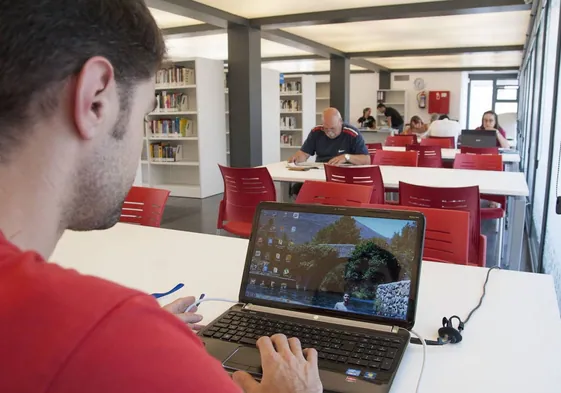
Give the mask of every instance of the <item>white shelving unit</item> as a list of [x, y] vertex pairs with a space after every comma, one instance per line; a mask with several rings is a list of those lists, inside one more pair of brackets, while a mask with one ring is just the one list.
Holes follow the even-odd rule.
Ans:
[[330, 106], [330, 84], [329, 80], [323, 81], [316, 79], [316, 111], [317, 109], [316, 118], [316, 124], [321, 124], [323, 120], [322, 117], [323, 110]]
[[[383, 102], [386, 107], [392, 107], [398, 111], [403, 118], [405, 123], [409, 122], [407, 116], [408, 115], [407, 100], [407, 91], [403, 90], [386, 90], [382, 89], [377, 91], [377, 102]], [[378, 127], [385, 125], [387, 125], [386, 118], [383, 114], [381, 114], [376, 111], [376, 122]]]
[[224, 70], [222, 61], [199, 58], [174, 63], [170, 67], [183, 67], [194, 72], [176, 73], [174, 77], [156, 85], [156, 95], [160, 97], [159, 108], [150, 114], [145, 129], [145, 141], [140, 162], [142, 185], [170, 190], [172, 196], [200, 198], [204, 198], [223, 192], [223, 182], [217, 163], [226, 165], [226, 140], [223, 133], [226, 128], [226, 118], [216, 118], [216, 113], [224, 113]]
[[310, 75], [291, 75], [284, 77], [284, 83], [280, 85], [280, 151], [280, 160], [285, 160], [295, 153], [295, 151], [301, 147], [308, 135], [310, 131], [316, 124], [316, 90], [314, 77]]

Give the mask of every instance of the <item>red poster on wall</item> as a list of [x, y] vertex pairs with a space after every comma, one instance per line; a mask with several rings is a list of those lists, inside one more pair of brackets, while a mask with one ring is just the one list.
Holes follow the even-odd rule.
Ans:
[[450, 91], [429, 91], [428, 112], [431, 114], [435, 113], [440, 114], [449, 114], [450, 108]]

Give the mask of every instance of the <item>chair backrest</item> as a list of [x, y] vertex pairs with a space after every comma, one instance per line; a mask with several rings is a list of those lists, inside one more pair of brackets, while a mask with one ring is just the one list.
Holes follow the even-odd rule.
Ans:
[[423, 259], [464, 265], [468, 265], [469, 233], [469, 212], [463, 211], [406, 206], [386, 205], [364, 205], [361, 207], [370, 207], [380, 209], [417, 211], [423, 213], [426, 219], [425, 236], [425, 240], [423, 254]]
[[504, 168], [501, 155], [486, 155], [464, 154], [458, 154], [455, 156], [453, 168], [456, 169], [485, 170], [498, 171], [503, 171]]
[[414, 151], [391, 151], [381, 150], [376, 152], [376, 154], [372, 157], [371, 155], [371, 162], [373, 165], [392, 166], [401, 166], [418, 167], [418, 152]]
[[441, 147], [437, 146], [425, 146], [421, 145], [410, 145], [406, 146], [406, 151], [417, 151], [419, 155], [418, 160], [418, 167], [427, 167], [442, 168], [443, 166], [442, 158]]
[[479, 256], [484, 254], [484, 250], [480, 250], [480, 239], [481, 227], [479, 186], [452, 188], [442, 188], [419, 186], [401, 182], [399, 184], [399, 195], [400, 205], [416, 207], [468, 211], [470, 216], [469, 245], [469, 250], [468, 255], [470, 264], [481, 266], [485, 266], [485, 260]]
[[414, 135], [401, 135], [389, 136], [387, 137], [385, 142], [385, 146], [402, 147], [404, 147], [410, 144], [416, 144], [417, 142], [417, 135], [413, 134]]
[[499, 153], [499, 148], [497, 147], [479, 147], [461, 146], [460, 151], [463, 154], [471, 154], [492, 155], [498, 155]]
[[319, 204], [341, 206], [360, 206], [370, 202], [373, 188], [367, 186], [351, 184], [330, 182], [314, 181], [305, 181], [297, 196], [296, 203], [303, 204]]
[[430, 138], [426, 138], [422, 139], [420, 144], [423, 146], [437, 146], [443, 148], [455, 148], [454, 145], [454, 141], [455, 143], [454, 137], [428, 137]]
[[123, 204], [121, 213], [120, 222], [130, 223], [145, 226], [160, 227], [160, 225], [164, 209], [170, 193], [168, 190], [144, 187], [133, 187], [130, 190]]
[[378, 166], [358, 167], [342, 166], [324, 165], [327, 182], [343, 183], [360, 185], [373, 187], [371, 199], [368, 203], [379, 204], [385, 204], [385, 195], [383, 179], [381, 172]]
[[276, 201], [276, 190], [272, 179], [267, 169], [263, 167], [259, 168], [235, 168], [219, 165], [224, 181], [224, 195], [221, 207], [222, 221], [232, 221], [252, 223], [256, 208], [259, 203], [263, 201]]
[[383, 148], [382, 143], [367, 143], [366, 146], [368, 150], [369, 154], [373, 154], [378, 150], [382, 150]]

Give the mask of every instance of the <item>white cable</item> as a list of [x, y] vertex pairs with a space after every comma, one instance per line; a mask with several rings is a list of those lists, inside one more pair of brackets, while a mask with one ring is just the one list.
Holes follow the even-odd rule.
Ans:
[[199, 300], [198, 300], [187, 308], [185, 311], [186, 313], [190, 312], [193, 308], [198, 306], [201, 303], [209, 301], [218, 301], [223, 302], [234, 303], [236, 304], [240, 302], [236, 300], [236, 301], [228, 299], [218, 298], [204, 298]]
[[411, 333], [417, 337], [421, 342], [423, 347], [423, 357], [421, 369], [417, 385], [415, 392], [419, 393], [420, 389], [421, 382], [423, 375], [426, 359], [427, 346], [425, 341], [423, 337], [419, 334], [413, 330], [410, 330], [410, 334]]

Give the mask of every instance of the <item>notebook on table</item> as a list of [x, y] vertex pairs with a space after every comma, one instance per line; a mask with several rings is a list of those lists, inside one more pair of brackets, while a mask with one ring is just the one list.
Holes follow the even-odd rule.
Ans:
[[268, 203], [259, 204], [255, 217], [239, 294], [239, 302], [200, 332], [208, 352], [219, 360], [227, 371], [245, 370], [259, 379], [262, 372], [256, 342], [260, 337], [282, 333], [289, 337], [299, 337], [303, 347], [318, 349], [320, 374], [325, 392], [388, 392], [410, 339], [409, 330], [414, 326], [424, 234], [424, 217], [421, 213], [329, 206]]

